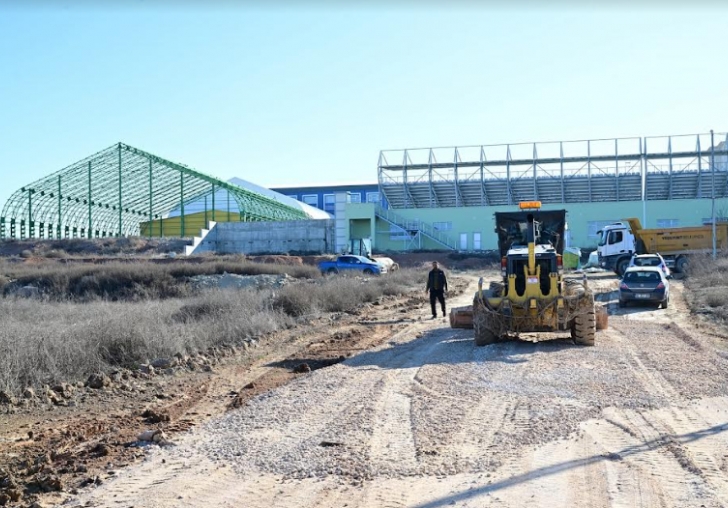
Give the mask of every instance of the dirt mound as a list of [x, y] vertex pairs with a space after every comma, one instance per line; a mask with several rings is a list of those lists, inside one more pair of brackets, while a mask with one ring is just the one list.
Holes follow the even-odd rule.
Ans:
[[31, 258], [35, 257], [63, 259], [69, 256], [105, 256], [166, 254], [172, 252], [179, 254], [184, 253], [184, 247], [191, 243], [189, 239], [179, 238], [157, 238], [124, 237], [120, 238], [76, 239], [44, 240], [9, 240], [0, 242], [0, 257], [19, 256], [23, 258]]
[[456, 269], [460, 270], [477, 269], [484, 269], [492, 267], [497, 261], [497, 256], [490, 252], [476, 253], [436, 252], [415, 252], [411, 253], [386, 253], [390, 257], [403, 268], [409, 267], [422, 268], [429, 267], [432, 261], [437, 261], [440, 266], [446, 269]]
[[303, 265], [303, 261], [301, 257], [296, 256], [276, 255], [264, 255], [262, 256], [249, 256], [248, 259], [253, 262], [271, 264], [298, 266]]

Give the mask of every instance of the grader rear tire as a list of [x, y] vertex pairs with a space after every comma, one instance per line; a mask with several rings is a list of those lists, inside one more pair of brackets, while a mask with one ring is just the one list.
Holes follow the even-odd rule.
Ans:
[[[499, 336], [495, 334], [489, 326], [489, 312], [484, 307], [477, 297], [473, 303], [473, 315], [474, 341], [476, 346], [484, 346], [498, 342]], [[485, 293], [488, 295], [489, 291]]]
[[591, 308], [575, 316], [572, 324], [571, 333], [572, 339], [578, 344], [589, 346], [595, 346], [596, 326], [596, 320], [594, 307], [592, 303]]

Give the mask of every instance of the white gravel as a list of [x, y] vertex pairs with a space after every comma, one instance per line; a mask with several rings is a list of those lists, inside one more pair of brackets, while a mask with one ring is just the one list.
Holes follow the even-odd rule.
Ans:
[[[523, 447], [562, 440], [578, 432], [580, 423], [601, 416], [603, 408], [654, 409], [669, 404], [663, 392], [652, 390], [638, 374], [641, 367], [662, 369], [666, 380], [686, 397], [725, 395], [728, 362], [718, 354], [694, 350], [690, 343], [666, 336], [664, 325], [644, 323], [636, 331], [627, 323], [614, 322], [609, 340], [604, 335], [596, 348], [577, 347], [565, 340], [536, 343], [510, 342], [476, 349], [467, 331], [435, 329], [416, 340], [395, 341], [385, 347], [363, 353], [343, 363], [308, 374], [199, 429], [205, 453], [214, 461], [222, 461], [245, 473], [260, 471], [296, 478], [338, 475], [354, 479], [486, 471], [493, 470]], [[687, 352], [698, 358], [686, 363]], [[388, 460], [376, 460], [379, 454]]]

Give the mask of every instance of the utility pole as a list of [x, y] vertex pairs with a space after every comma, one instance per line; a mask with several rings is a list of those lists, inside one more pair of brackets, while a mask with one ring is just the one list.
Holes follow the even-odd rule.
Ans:
[[711, 165], [712, 207], [712, 257], [714, 261], [717, 257], [716, 238], [716, 225], [715, 202], [715, 163], [714, 156], [715, 158], [714, 147], [714, 132], [711, 128], [710, 132], [711, 140], [711, 159], [710, 163]]

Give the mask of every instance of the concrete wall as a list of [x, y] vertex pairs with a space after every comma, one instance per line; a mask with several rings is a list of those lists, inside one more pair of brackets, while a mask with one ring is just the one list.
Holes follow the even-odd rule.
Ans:
[[241, 253], [248, 254], [271, 253], [282, 253], [295, 251], [332, 253], [334, 249], [334, 220], [302, 220], [300, 221], [265, 222], [241, 222], [217, 223], [210, 232], [203, 240], [197, 252], [211, 251], [221, 253]]

